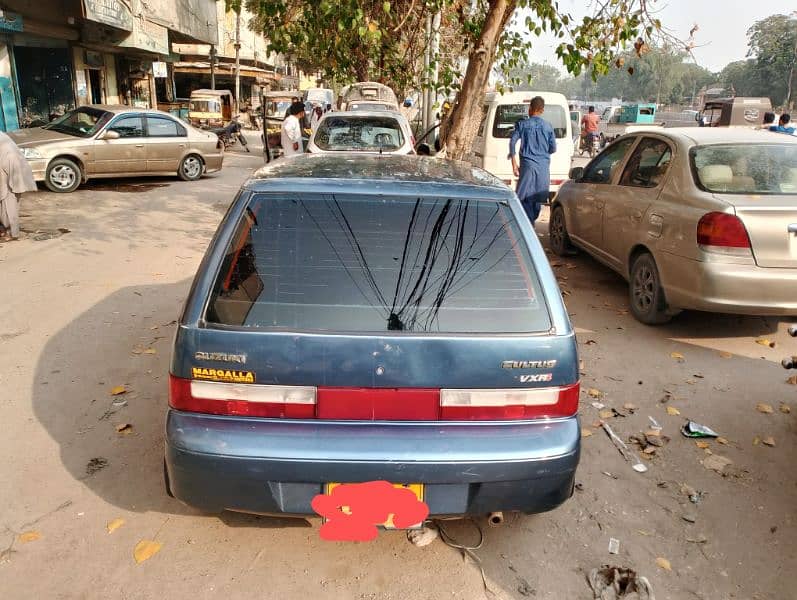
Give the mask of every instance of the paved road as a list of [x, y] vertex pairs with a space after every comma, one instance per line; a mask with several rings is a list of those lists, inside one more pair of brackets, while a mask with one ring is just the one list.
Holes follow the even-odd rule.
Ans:
[[[0, 246], [0, 274], [5, 292], [0, 309], [0, 419], [2, 423], [0, 477], [0, 598], [281, 598], [513, 598], [567, 599], [590, 598], [584, 573], [605, 563], [632, 567], [650, 579], [658, 599], [781, 599], [794, 596], [796, 492], [794, 478], [797, 388], [784, 382], [788, 374], [776, 364], [784, 354], [797, 354], [797, 343], [784, 335], [785, 322], [774, 319], [685, 314], [669, 325], [652, 329], [636, 323], [626, 312], [626, 287], [621, 278], [582, 255], [565, 260], [553, 259], [581, 345], [584, 389], [598, 389], [601, 402], [629, 416], [608, 419], [622, 437], [647, 429], [648, 415], [657, 418], [670, 440], [649, 462], [649, 473], [636, 474], [594, 424], [599, 414], [584, 391], [581, 416], [587, 431], [575, 498], [546, 515], [512, 518], [503, 528], [486, 528], [483, 546], [475, 552], [493, 596], [485, 595], [480, 568], [438, 540], [423, 550], [411, 546], [401, 533], [386, 533], [370, 544], [325, 543], [318, 540], [317, 525], [242, 515], [204, 516], [164, 496], [161, 473], [164, 405], [173, 324], [209, 238], [245, 176], [261, 162], [258, 155], [229, 154], [223, 173], [192, 184], [173, 180], [97, 182], [68, 197], [42, 192], [25, 200], [22, 211], [26, 240]], [[711, 441], [708, 449], [733, 461], [724, 478], [699, 463], [709, 455], [677, 432], [685, 416], [712, 426], [728, 440], [727, 446]], [[475, 545], [479, 536], [473, 522], [456, 522], [445, 525], [460, 542]], [[143, 538], [161, 542], [161, 552], [137, 566], [132, 549]], [[680, 488], [684, 483], [704, 493], [699, 504], [692, 504]], [[619, 556], [607, 554], [609, 538], [620, 540]], [[109, 535], [105, 524], [121, 518], [125, 524]], [[755, 411], [760, 401], [774, 406], [774, 415]], [[761, 336], [778, 343], [774, 350], [754, 342]], [[41, 538], [23, 543], [18, 535], [35, 531]], [[672, 572], [656, 567], [658, 557], [670, 560]], [[123, 384], [128, 393], [112, 397], [110, 389]], [[116, 433], [117, 425], [132, 424], [129, 434]], [[775, 448], [753, 441], [773, 436]], [[796, 412], [780, 413], [780, 402], [789, 404]], [[679, 409], [681, 416], [668, 416], [669, 406]], [[537, 227], [545, 242], [545, 222]]]

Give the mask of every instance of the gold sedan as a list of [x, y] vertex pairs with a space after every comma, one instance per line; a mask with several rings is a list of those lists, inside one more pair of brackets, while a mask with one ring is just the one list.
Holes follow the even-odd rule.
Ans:
[[562, 256], [579, 247], [629, 280], [630, 310], [638, 320], [651, 325], [665, 322], [682, 309], [758, 315], [797, 316], [797, 137], [741, 128], [676, 128], [642, 132], [621, 137], [583, 168], [574, 168], [552, 204], [549, 228], [551, 250]]
[[120, 106], [92, 105], [78, 108], [43, 127], [18, 130], [9, 134], [29, 162], [36, 180], [41, 181], [53, 192], [72, 192], [88, 179], [127, 176], [148, 176], [177, 175], [187, 181], [199, 180], [205, 173], [221, 170], [225, 151], [217, 135], [197, 129], [164, 112]]

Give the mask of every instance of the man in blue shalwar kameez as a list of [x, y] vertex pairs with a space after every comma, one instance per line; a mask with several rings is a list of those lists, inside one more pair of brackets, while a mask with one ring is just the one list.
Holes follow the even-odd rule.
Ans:
[[[550, 181], [550, 155], [556, 152], [556, 143], [554, 131], [551, 125], [541, 117], [544, 111], [544, 99], [538, 96], [532, 99], [529, 108], [529, 118], [523, 119], [517, 122], [510, 140], [509, 156], [512, 162], [513, 172], [518, 179], [516, 192], [533, 227], [540, 213], [543, 204], [548, 201]], [[516, 155], [517, 141], [521, 141], [519, 166]]]

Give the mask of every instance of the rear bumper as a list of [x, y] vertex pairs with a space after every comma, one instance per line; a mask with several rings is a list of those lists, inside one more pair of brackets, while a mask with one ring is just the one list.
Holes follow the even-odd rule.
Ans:
[[265, 514], [314, 515], [310, 503], [327, 482], [355, 482], [385, 480], [396, 483], [425, 483], [425, 499], [432, 515], [481, 514], [498, 510], [533, 512], [550, 511], [571, 496], [580, 450], [580, 432], [577, 418], [528, 423], [476, 424], [440, 424], [283, 421], [190, 414], [173, 410], [168, 413], [166, 433], [166, 464], [172, 495], [188, 504], [212, 512], [231, 510]]
[[777, 316], [797, 316], [797, 268], [762, 268], [755, 265], [696, 261], [669, 254], [663, 253], [656, 259], [659, 263], [668, 303], [675, 308], [699, 310], [724, 313]]
[[213, 172], [221, 170], [223, 165], [224, 154], [223, 149], [218, 153], [214, 154], [205, 154], [203, 157], [205, 161], [205, 172]]

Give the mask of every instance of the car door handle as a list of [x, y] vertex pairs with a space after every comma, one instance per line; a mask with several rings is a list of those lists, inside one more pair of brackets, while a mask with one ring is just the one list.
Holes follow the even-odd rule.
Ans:
[[135, 147], [138, 148], [143, 148], [144, 146], [144, 144], [136, 144]]
[[788, 225], [787, 229], [789, 233], [793, 233], [797, 234], [797, 223], [793, 223]]

